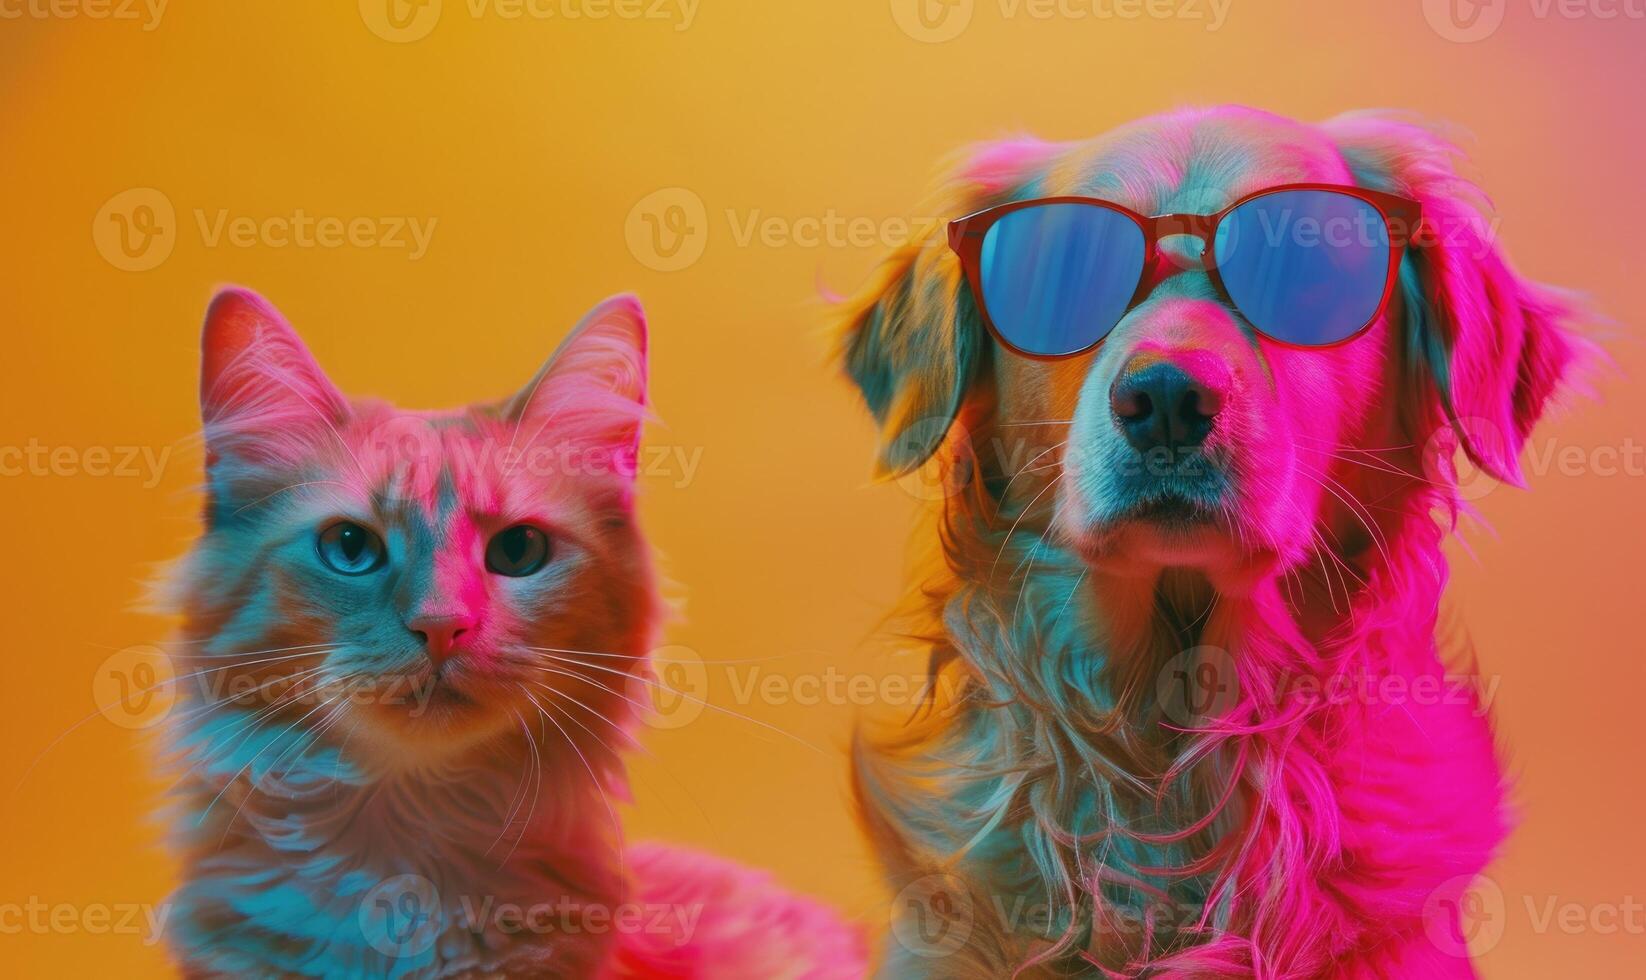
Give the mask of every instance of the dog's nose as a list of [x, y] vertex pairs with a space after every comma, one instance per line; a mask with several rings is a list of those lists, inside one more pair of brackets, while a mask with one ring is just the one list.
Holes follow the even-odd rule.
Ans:
[[1197, 378], [1175, 363], [1157, 358], [1141, 365], [1135, 357], [1117, 378], [1110, 391], [1112, 412], [1128, 442], [1141, 452], [1162, 448], [1178, 450], [1200, 445], [1211, 431], [1213, 422], [1224, 403], [1224, 392], [1216, 385]]

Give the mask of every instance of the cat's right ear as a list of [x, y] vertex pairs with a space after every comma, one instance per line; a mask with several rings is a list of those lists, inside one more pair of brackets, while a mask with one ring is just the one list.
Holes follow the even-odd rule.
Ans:
[[633, 478], [647, 402], [647, 323], [641, 304], [633, 295], [624, 294], [609, 298], [587, 313], [529, 384], [504, 404], [502, 414], [513, 422], [524, 446], [549, 440], [560, 449], [605, 460], [610, 471]]
[[228, 453], [254, 460], [279, 455], [279, 447], [317, 425], [336, 426], [348, 414], [347, 400], [327, 378], [294, 330], [271, 304], [249, 289], [231, 287], [220, 290], [209, 305], [203, 329], [200, 400], [210, 465]]

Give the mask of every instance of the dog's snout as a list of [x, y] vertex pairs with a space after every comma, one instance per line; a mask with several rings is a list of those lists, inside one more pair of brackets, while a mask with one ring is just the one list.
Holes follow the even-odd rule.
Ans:
[[1173, 361], [1150, 357], [1133, 359], [1119, 375], [1109, 391], [1112, 412], [1126, 439], [1134, 448], [1142, 452], [1163, 448], [1178, 450], [1200, 445], [1211, 431], [1215, 418], [1224, 407], [1226, 387], [1215, 379], [1194, 373]]

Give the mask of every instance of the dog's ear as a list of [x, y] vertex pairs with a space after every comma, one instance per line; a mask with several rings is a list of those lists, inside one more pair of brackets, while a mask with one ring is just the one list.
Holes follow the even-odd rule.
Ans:
[[846, 373], [858, 389], [881, 430], [877, 468], [879, 475], [898, 476], [919, 468], [943, 442], [979, 369], [985, 332], [965, 285], [957, 258], [945, 248], [939, 237], [906, 245], [895, 254], [848, 314], [841, 355]]
[[839, 356], [848, 377], [856, 385], [881, 430], [877, 469], [882, 476], [898, 476], [916, 469], [940, 448], [985, 362], [988, 339], [956, 255], [946, 246], [946, 221], [1010, 197], [1055, 153], [1058, 145], [1032, 139], [1012, 139], [975, 147], [963, 153], [927, 213], [938, 217], [888, 259], [869, 285], [845, 305]]
[[1472, 461], [1501, 481], [1523, 485], [1518, 456], [1525, 440], [1586, 342], [1570, 331], [1579, 309], [1570, 296], [1516, 275], [1497, 245], [1494, 226], [1483, 216], [1481, 192], [1456, 171], [1460, 154], [1455, 145], [1429, 127], [1386, 113], [1347, 113], [1323, 124], [1361, 185], [1418, 200], [1423, 212], [1401, 270], [1400, 290], [1405, 313], [1403, 345], [1408, 354], [1407, 431], [1420, 445], [1447, 426]]

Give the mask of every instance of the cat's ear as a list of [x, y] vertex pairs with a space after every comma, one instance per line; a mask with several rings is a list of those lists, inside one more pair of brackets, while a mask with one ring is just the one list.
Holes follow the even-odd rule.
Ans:
[[280, 445], [316, 426], [336, 426], [348, 413], [348, 401], [327, 378], [295, 332], [273, 306], [251, 290], [233, 287], [221, 290], [210, 303], [203, 328], [200, 402], [208, 449], [214, 458], [231, 451], [255, 457], [270, 455]]
[[605, 300], [587, 313], [528, 385], [506, 403], [503, 412], [516, 425], [521, 445], [546, 444], [576, 454], [593, 454], [602, 457], [616, 472], [633, 477], [647, 401], [647, 324], [640, 302], [633, 295], [623, 294]]
[[203, 421], [210, 423], [228, 416], [249, 414], [274, 405], [338, 421], [347, 413], [347, 401], [327, 378], [294, 330], [273, 306], [253, 291], [231, 286], [218, 292], [207, 310], [202, 339], [201, 406]]

